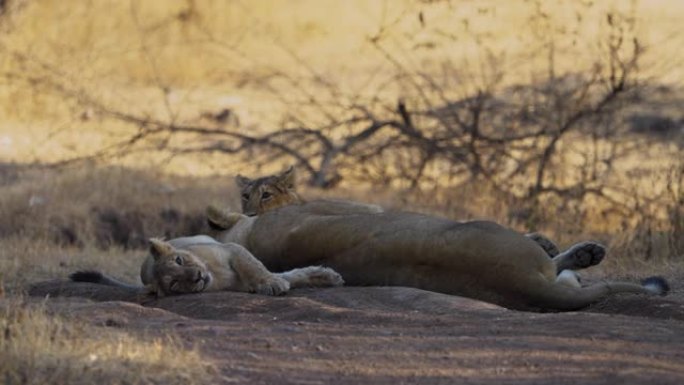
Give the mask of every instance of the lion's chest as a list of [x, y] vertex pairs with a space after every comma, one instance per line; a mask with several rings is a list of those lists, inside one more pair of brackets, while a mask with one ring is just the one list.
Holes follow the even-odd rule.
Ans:
[[226, 290], [231, 291], [239, 291], [242, 286], [240, 279], [236, 272], [232, 269], [229, 256], [219, 255], [214, 254], [210, 256], [206, 255], [202, 258], [212, 278], [206, 291], [222, 291]]

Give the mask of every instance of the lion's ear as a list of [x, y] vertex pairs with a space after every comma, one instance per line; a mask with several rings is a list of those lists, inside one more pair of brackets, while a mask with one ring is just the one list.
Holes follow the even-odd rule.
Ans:
[[157, 238], [149, 238], [150, 246], [150, 252], [156, 262], [160, 257], [169, 255], [175, 252], [175, 248], [169, 243]]
[[238, 222], [243, 219], [248, 217], [243, 214], [233, 212], [229, 212], [220, 209], [212, 205], [208, 205], [206, 209], [207, 221], [210, 227], [215, 230], [221, 231], [225, 231], [230, 229]]
[[238, 188], [242, 189], [252, 183], [252, 180], [239, 174], [235, 177], [235, 182]]
[[277, 178], [279, 183], [285, 187], [290, 190], [294, 190], [296, 182], [296, 171], [294, 166], [290, 165], [286, 170], [279, 174]]

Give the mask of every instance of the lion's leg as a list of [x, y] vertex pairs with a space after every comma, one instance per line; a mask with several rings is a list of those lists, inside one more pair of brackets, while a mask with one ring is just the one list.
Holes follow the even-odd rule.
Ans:
[[344, 284], [344, 281], [340, 275], [332, 269], [319, 266], [311, 266], [307, 267], [294, 269], [286, 272], [275, 274], [289, 282], [291, 288], [308, 287], [329, 287], [340, 286]]
[[572, 270], [563, 270], [558, 274], [555, 282], [558, 284], [565, 285], [571, 287], [577, 288], [581, 288], [580, 279], [578, 274]]
[[596, 265], [601, 262], [604, 257], [606, 252], [604, 246], [598, 243], [589, 241], [576, 244], [571, 247], [567, 250], [557, 255], [553, 260], [556, 265], [558, 274], [564, 270], [576, 270], [585, 268]]
[[244, 248], [236, 244], [227, 244], [222, 246], [231, 249], [230, 267], [236, 272], [245, 290], [251, 292], [267, 295], [280, 295], [286, 293], [290, 288], [289, 282], [276, 274], [271, 273], [268, 269], [248, 251]]
[[231, 212], [227, 210], [223, 210], [212, 205], [206, 206], [206, 215], [208, 224], [212, 229], [220, 231], [225, 231], [229, 230], [233, 227], [240, 221], [248, 217], [240, 213]]
[[533, 232], [524, 235], [529, 238], [541, 246], [548, 255], [552, 258], [556, 257], [560, 252], [558, 246], [552, 241], [541, 233]]
[[555, 243], [545, 236], [539, 233], [530, 233], [525, 235], [526, 236], [541, 246], [553, 260], [557, 267], [557, 273], [559, 274], [565, 270], [575, 270], [582, 269], [599, 264], [605, 255], [605, 247], [595, 242], [584, 242], [575, 245], [561, 254]]

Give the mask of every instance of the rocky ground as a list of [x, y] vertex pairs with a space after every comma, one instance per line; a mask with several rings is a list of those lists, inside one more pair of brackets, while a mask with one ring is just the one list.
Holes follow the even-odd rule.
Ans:
[[208, 293], [153, 299], [98, 285], [52, 281], [34, 285], [29, 293], [35, 297], [51, 296], [46, 305], [50, 311], [64, 316], [84, 319], [94, 324], [149, 335], [173, 333], [190, 346], [197, 346], [216, 363], [224, 383], [267, 384], [510, 384], [682, 384], [684, 378], [684, 294], [676, 291], [671, 296], [659, 298], [627, 295], [612, 298], [579, 312], [541, 314], [513, 311], [477, 301], [409, 288], [389, 287], [348, 287], [318, 290], [296, 290], [281, 298], [239, 293]]

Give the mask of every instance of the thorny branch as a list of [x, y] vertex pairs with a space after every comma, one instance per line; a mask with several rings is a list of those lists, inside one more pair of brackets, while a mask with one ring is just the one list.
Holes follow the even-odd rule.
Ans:
[[[311, 186], [332, 187], [352, 174], [348, 170], [359, 166], [384, 168], [357, 177], [373, 182], [376, 177], [416, 188], [445, 172], [452, 180], [462, 181], [484, 179], [496, 188], [519, 196], [534, 197], [544, 194], [575, 196], [605, 195], [598, 181], [609, 171], [618, 151], [593, 161], [606, 165], [604, 173], [583, 173], [582, 178], [569, 183], [554, 176], [554, 164], [560, 162], [559, 147], [571, 135], [592, 130], [591, 125], [618, 110], [623, 96], [629, 92], [642, 48], [636, 39], [628, 39], [619, 19], [607, 17], [611, 32], [606, 43], [607, 56], [587, 75], [570, 74], [559, 77], [554, 69], [545, 81], [523, 86], [499, 87], [500, 69], [473, 91], [457, 98], [440, 80], [420, 69], [412, 68], [383, 45], [383, 34], [373, 37], [371, 43], [395, 70], [385, 84], [402, 84], [406, 94], [399, 98], [363, 98], [343, 95], [339, 88], [309, 66], [291, 50], [287, 50], [296, 62], [300, 63], [318, 87], [323, 87], [332, 104], [323, 103], [302, 81], [278, 69], [273, 69], [273, 76], [286, 82], [291, 94], [302, 97], [297, 107], [318, 111], [319, 120], [313, 119], [292, 107], [278, 129], [267, 132], [251, 132], [240, 127], [207, 125], [179, 121], [164, 92], [165, 118], [119, 110], [98, 100], [54, 67], [21, 53], [16, 57], [42, 70], [4, 75], [49, 88], [80, 106], [93, 110], [98, 116], [127, 124], [136, 129], [132, 134], [87, 156], [61, 161], [59, 165], [83, 160], [118, 156], [161, 137], [189, 135], [194, 139], [172, 144], [163, 140], [165, 149], [175, 154], [202, 153], [220, 153], [245, 157], [258, 151], [269, 156], [271, 162], [295, 162], [306, 175]], [[272, 87], [275, 97], [287, 103], [287, 95]], [[497, 61], [489, 54], [487, 66]], [[627, 55], [624, 48], [631, 44], [633, 49]], [[219, 43], [212, 35], [206, 35], [211, 42]], [[154, 68], [154, 60], [147, 55], [148, 60]], [[156, 76], [159, 88], [165, 87]], [[136, 18], [134, 6], [130, 10]]]

